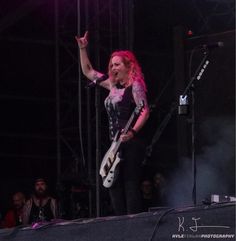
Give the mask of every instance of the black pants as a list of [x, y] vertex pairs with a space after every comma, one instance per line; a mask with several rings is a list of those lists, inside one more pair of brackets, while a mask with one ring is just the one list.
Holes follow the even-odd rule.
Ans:
[[144, 157], [145, 151], [144, 145], [140, 139], [135, 138], [126, 143], [123, 143], [121, 147], [121, 155], [122, 159], [120, 163], [118, 168], [119, 172], [118, 176], [114, 184], [109, 190], [110, 197], [115, 214], [116, 215], [134, 214], [140, 212], [141, 212], [141, 194], [140, 187], [141, 169], [141, 165], [143, 161]]

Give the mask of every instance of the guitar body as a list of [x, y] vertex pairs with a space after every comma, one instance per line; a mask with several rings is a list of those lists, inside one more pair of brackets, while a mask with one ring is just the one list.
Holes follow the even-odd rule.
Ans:
[[[106, 153], [102, 161], [100, 168], [99, 174], [101, 175], [103, 182], [103, 186], [107, 188], [110, 188], [113, 184], [116, 178], [118, 172], [117, 167], [117, 166], [120, 162], [119, 152], [119, 148], [121, 144], [120, 136], [120, 132], [118, 131], [115, 136], [114, 140], [111, 145], [109, 149]], [[122, 131], [125, 135], [128, 131], [135, 117], [137, 117], [140, 113], [144, 106], [144, 102], [142, 101], [139, 106], [136, 107], [128, 121], [126, 125]]]
[[117, 141], [113, 141], [110, 148], [109, 149], [106, 153], [102, 161], [100, 168], [99, 174], [101, 175], [103, 182], [103, 186], [107, 188], [111, 187], [113, 184], [117, 175], [117, 166], [121, 160], [119, 156], [119, 152], [116, 151], [117, 147]]

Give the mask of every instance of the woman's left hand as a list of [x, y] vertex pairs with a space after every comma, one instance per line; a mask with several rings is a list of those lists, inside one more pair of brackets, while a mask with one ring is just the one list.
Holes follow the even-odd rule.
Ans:
[[126, 142], [133, 138], [134, 136], [133, 132], [129, 131], [125, 134], [121, 134], [120, 137], [120, 138], [122, 142]]

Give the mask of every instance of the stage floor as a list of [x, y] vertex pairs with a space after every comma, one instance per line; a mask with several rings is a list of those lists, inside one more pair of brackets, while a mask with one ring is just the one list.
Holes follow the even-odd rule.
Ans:
[[117, 216], [88, 219], [80, 219], [67, 221], [65, 220], [56, 220], [55, 222], [43, 223], [39, 223], [33, 226], [19, 227], [12, 229], [0, 229], [0, 240], [35, 241], [83, 241], [131, 241], [172, 240], [178, 239], [193, 240], [235, 240], [235, 202], [228, 202], [206, 205], [185, 207], [179, 208], [152, 208], [150, 212], [141, 213], [133, 215]]

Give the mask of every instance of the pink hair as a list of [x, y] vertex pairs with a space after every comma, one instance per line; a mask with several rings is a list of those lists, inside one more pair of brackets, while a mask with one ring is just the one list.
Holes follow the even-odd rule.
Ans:
[[113, 76], [111, 74], [111, 61], [114, 56], [116, 56], [121, 57], [124, 64], [129, 70], [129, 75], [128, 77], [129, 81], [128, 85], [132, 85], [134, 81], [137, 81], [141, 83], [145, 90], [146, 92], [146, 86], [141, 68], [135, 56], [131, 51], [127, 50], [122, 50], [120, 51], [116, 51], [111, 54], [109, 63], [108, 70], [109, 76]]

